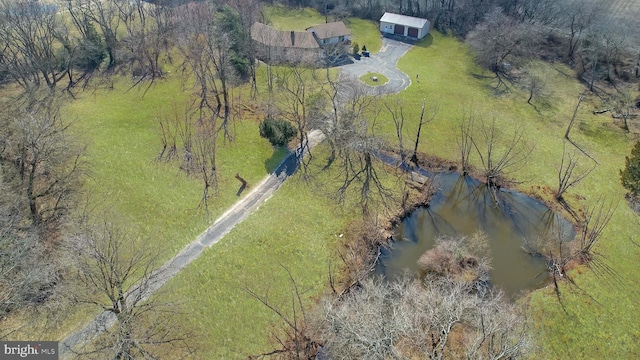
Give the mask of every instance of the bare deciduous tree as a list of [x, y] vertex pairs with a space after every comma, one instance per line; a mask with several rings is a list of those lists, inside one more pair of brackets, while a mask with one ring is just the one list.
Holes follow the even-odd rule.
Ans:
[[[385, 204], [392, 198], [391, 193], [383, 183], [380, 176], [382, 170], [378, 167], [381, 162], [376, 158], [376, 153], [384, 149], [383, 142], [371, 133], [378, 115], [372, 105], [378, 99], [369, 93], [367, 87], [353, 79], [338, 82], [329, 81], [330, 116], [325, 117], [330, 120], [324, 127], [327, 137], [332, 145], [339, 161], [341, 184], [337, 193], [339, 200], [344, 200], [348, 191], [356, 185], [360, 205], [364, 214], [368, 214], [373, 203]], [[373, 124], [368, 124], [371, 119]]]
[[585, 37], [591, 32], [591, 28], [596, 21], [605, 13], [605, 1], [595, 1], [585, 2], [578, 0], [566, 0], [559, 2], [561, 15], [559, 20], [560, 28], [568, 31], [568, 42], [567, 57], [572, 60], [575, 54], [580, 48]]
[[510, 172], [515, 171], [523, 167], [531, 154], [533, 147], [528, 145], [524, 139], [522, 128], [516, 127], [513, 132], [512, 136], [506, 140], [505, 144], [498, 144], [503, 140], [504, 136], [498, 128], [494, 117], [489, 125], [483, 121], [480, 122], [479, 128], [474, 135], [470, 139], [471, 143], [479, 156], [483, 167], [483, 172], [489, 186], [499, 186], [503, 176]]
[[416, 138], [414, 144], [413, 155], [412, 153], [411, 161], [416, 165], [418, 161], [417, 153], [420, 140], [421, 133], [424, 125], [432, 121], [436, 116], [438, 112], [438, 106], [436, 105], [428, 107], [426, 105], [426, 98], [424, 98], [423, 103], [421, 109], [421, 113], [416, 134]]
[[633, 90], [628, 86], [621, 85], [618, 89], [618, 93], [612, 98], [613, 104], [612, 108], [615, 112], [614, 117], [619, 117], [623, 119], [623, 126], [625, 131], [629, 132], [629, 120], [632, 116], [631, 110], [636, 104], [636, 100], [633, 95]]
[[[385, 101], [383, 103], [385, 107], [395, 126], [396, 133], [396, 137], [398, 141], [398, 146], [401, 162], [404, 162], [406, 154], [405, 153], [403, 140], [404, 136], [403, 132], [404, 130], [404, 122], [405, 118], [404, 113], [404, 107], [402, 101], [399, 99], [392, 105]], [[420, 128], [423, 123], [420, 123]]]
[[106, 51], [108, 56], [108, 61], [107, 70], [113, 70], [118, 61], [116, 52], [118, 48], [121, 21], [118, 15], [118, 9], [114, 0], [102, 1], [104, 0], [66, 0], [68, 3], [67, 7], [80, 14], [78, 15], [84, 17], [96, 24], [102, 34]]
[[474, 113], [469, 113], [468, 115], [464, 114], [461, 118], [459, 124], [459, 136], [457, 140], [458, 147], [460, 152], [461, 166], [463, 176], [467, 176], [470, 170], [470, 161], [471, 153], [473, 149], [473, 145], [472, 141], [474, 125]]
[[547, 82], [544, 76], [540, 74], [534, 66], [531, 65], [525, 66], [524, 71], [526, 75], [523, 86], [526, 90], [528, 94], [527, 103], [533, 107], [540, 114], [538, 107], [534, 102], [538, 102], [544, 105], [548, 104], [548, 99], [550, 96], [550, 92], [547, 86]]
[[563, 149], [562, 159], [560, 165], [557, 169], [558, 179], [558, 187], [556, 193], [556, 200], [568, 207], [562, 195], [570, 188], [578, 184], [592, 172], [595, 168], [595, 166], [576, 172], [580, 158], [575, 154], [570, 154], [566, 152], [566, 145]]
[[61, 39], [66, 38], [66, 30], [56, 13], [55, 6], [50, 6], [37, 2], [21, 0], [17, 1], [1, 0], [0, 5], [0, 37], [3, 41], [2, 57], [0, 55], [0, 66], [29, 94], [35, 91], [43, 80], [50, 89], [54, 89], [58, 81], [65, 76], [64, 65], [60, 59], [58, 49], [62, 46]]
[[584, 95], [580, 95], [579, 97], [571, 119], [567, 127], [567, 129], [564, 135], [564, 137], [568, 140], [570, 140], [569, 135], [572, 128], [576, 119], [577, 113], [579, 109], [580, 105], [584, 99]]
[[245, 288], [246, 292], [276, 314], [286, 325], [284, 334], [274, 333], [272, 336], [275, 342], [273, 351], [249, 358], [251, 359], [277, 355], [289, 359], [311, 359], [316, 355], [321, 345], [312, 338], [310, 323], [302, 299], [303, 293], [289, 270], [280, 263], [280, 267], [286, 271], [291, 285], [291, 309], [286, 310], [274, 304], [269, 298], [267, 290], [264, 296], [249, 288]]
[[494, 73], [499, 81], [497, 87], [506, 86], [502, 78], [509, 78], [509, 69], [524, 59], [532, 57], [536, 50], [541, 39], [539, 27], [534, 23], [525, 23], [514, 19], [504, 14], [498, 7], [497, 9], [487, 14], [484, 22], [478, 25], [467, 37], [467, 42], [473, 50], [480, 65]]
[[70, 123], [63, 118], [56, 105], [47, 100], [40, 106], [29, 111], [19, 110], [12, 114], [6, 126], [13, 131], [13, 135], [9, 136], [4, 158], [13, 162], [14, 166], [7, 174], [7, 179], [15, 181], [29, 209], [32, 223], [36, 225], [57, 220], [67, 212], [69, 203], [73, 194], [79, 189], [80, 174], [83, 169], [83, 149], [72, 141], [67, 133]]
[[126, 35], [119, 43], [122, 48], [120, 52], [123, 64], [129, 66], [130, 73], [137, 79], [136, 84], [148, 79], [152, 81], [163, 76], [163, 72], [160, 61], [163, 54], [168, 54], [170, 47], [171, 32], [173, 31], [174, 19], [171, 7], [158, 3], [152, 4], [139, 0], [130, 1], [113, 1], [119, 18], [126, 30]]
[[[198, 90], [200, 117], [215, 122], [223, 134], [225, 142], [234, 140], [230, 128], [232, 100], [230, 93], [236, 75], [231, 62], [233, 53], [230, 48], [231, 42], [229, 35], [225, 33], [221, 25], [217, 23], [215, 11], [207, 4], [197, 4], [193, 3], [181, 8], [176, 16], [180, 19], [180, 33], [178, 37], [178, 47], [184, 57], [183, 69], [193, 74]], [[222, 123], [218, 123], [218, 119], [222, 119]]]
[[162, 148], [156, 159], [158, 161], [164, 160], [169, 161], [178, 156], [177, 142], [179, 126], [181, 122], [182, 114], [179, 114], [175, 105], [173, 107], [173, 113], [169, 115], [158, 113], [156, 117], [161, 136]]
[[164, 276], [162, 271], [154, 270], [160, 260], [157, 253], [142, 246], [138, 246], [111, 224], [98, 225], [88, 225], [69, 240], [70, 251], [76, 255], [76, 279], [78, 283], [72, 294], [73, 301], [94, 305], [116, 317], [116, 323], [103, 334], [82, 349], [74, 349], [85, 357], [101, 359], [107, 358], [122, 359], [144, 358], [153, 359], [165, 353], [169, 347], [178, 353], [189, 352], [189, 340], [190, 334], [180, 327], [176, 317], [180, 314], [179, 304], [165, 300], [156, 291]]
[[[417, 358], [442, 359], [466, 354], [467, 358], [516, 358], [524, 356], [531, 350], [531, 340], [519, 309], [514, 305], [508, 304], [500, 293], [489, 293], [483, 297], [472, 293], [465, 283], [430, 277], [421, 282], [406, 277], [397, 281], [386, 282], [369, 279], [364, 281], [360, 287], [335, 300], [325, 300], [321, 325], [321, 335], [325, 340], [323, 350], [330, 358], [363, 358], [372, 359]], [[455, 341], [451, 340], [455, 333], [467, 335]]]
[[[304, 172], [304, 177], [308, 178], [308, 166], [312, 158], [309, 147], [307, 134], [310, 129], [310, 111], [309, 107], [316, 91], [313, 84], [315, 80], [315, 70], [302, 67], [295, 65], [277, 70], [277, 79], [279, 94], [276, 98], [281, 116], [296, 125], [298, 131], [300, 155], [299, 161]], [[309, 155], [304, 158], [303, 154]]]
[[587, 207], [584, 212], [579, 237], [579, 250], [574, 254], [574, 258], [583, 263], [588, 264], [598, 264], [600, 254], [594, 251], [594, 246], [601, 238], [602, 234], [612, 217], [617, 207], [613, 202], [607, 203], [604, 199], [599, 198], [596, 206]]
[[206, 121], [199, 122], [194, 135], [193, 144], [193, 158], [194, 164], [203, 182], [203, 193], [198, 207], [204, 207], [205, 211], [208, 212], [208, 202], [210, 195], [209, 190], [217, 191], [218, 187], [218, 179], [216, 158], [217, 148], [217, 135], [218, 129], [214, 128], [214, 124]]
[[[25, 228], [22, 221], [23, 213], [22, 203], [19, 196], [12, 191], [10, 186], [6, 185], [0, 171], [0, 247], [1, 251], [0, 262], [0, 319], [4, 318], [7, 314], [22, 307], [26, 304], [42, 303], [51, 295], [55, 284], [59, 279], [59, 268], [56, 259], [58, 252], [42, 242], [40, 234], [35, 228]], [[0, 331], [0, 339], [12, 330], [8, 325]]]

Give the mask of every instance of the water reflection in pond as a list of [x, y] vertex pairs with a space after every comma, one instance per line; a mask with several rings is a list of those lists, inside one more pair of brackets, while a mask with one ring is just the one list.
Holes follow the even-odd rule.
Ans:
[[570, 223], [552, 211], [541, 202], [517, 192], [503, 189], [492, 191], [485, 184], [470, 177], [462, 177], [455, 173], [441, 173], [433, 177], [434, 185], [438, 190], [428, 207], [418, 209], [405, 219], [396, 230], [395, 241], [390, 249], [383, 249], [377, 268], [377, 272], [391, 278], [399, 275], [407, 269], [417, 271], [416, 262], [422, 254], [433, 246], [436, 238], [442, 235], [470, 235], [479, 230], [484, 231], [488, 236], [493, 268], [490, 274], [491, 282], [500, 287], [508, 294], [513, 296], [524, 290], [535, 289], [544, 284], [548, 278], [545, 259], [539, 256], [533, 256], [524, 249], [542, 236], [547, 236], [557, 231], [565, 241], [572, 240], [576, 234]]

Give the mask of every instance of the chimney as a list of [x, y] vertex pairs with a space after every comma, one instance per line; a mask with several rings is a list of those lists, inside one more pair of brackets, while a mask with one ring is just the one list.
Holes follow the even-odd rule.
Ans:
[[291, 30], [291, 45], [294, 46], [295, 46], [295, 34], [293, 30]]

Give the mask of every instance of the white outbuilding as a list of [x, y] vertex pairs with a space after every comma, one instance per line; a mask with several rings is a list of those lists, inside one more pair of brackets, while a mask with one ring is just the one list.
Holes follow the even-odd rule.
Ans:
[[426, 19], [408, 16], [387, 12], [380, 18], [380, 31], [384, 34], [393, 34], [416, 39], [421, 39], [429, 33], [430, 22]]

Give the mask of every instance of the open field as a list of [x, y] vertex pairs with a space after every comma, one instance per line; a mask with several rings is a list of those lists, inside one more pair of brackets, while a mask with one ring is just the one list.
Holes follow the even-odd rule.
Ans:
[[179, 162], [154, 161], [161, 150], [160, 134], [156, 118], [160, 116], [172, 116], [176, 110], [180, 114], [190, 93], [184, 90], [176, 77], [155, 83], [144, 96], [139, 88], [128, 91], [129, 82], [125, 80], [116, 83], [114, 90], [100, 90], [83, 93], [65, 109], [70, 117], [78, 119], [75, 130], [87, 139], [92, 174], [86, 188], [105, 207], [122, 216], [124, 224], [136, 233], [150, 238], [151, 243], [167, 249], [167, 258], [174, 254], [206, 228], [207, 224], [218, 216], [238, 199], [237, 192], [240, 184], [234, 177], [237, 172], [251, 184], [259, 181], [268, 173], [270, 164], [282, 158], [283, 152], [275, 152], [268, 142], [259, 136], [256, 118], [237, 118], [232, 125], [236, 141], [224, 145], [220, 141], [218, 161], [219, 187], [218, 193], [209, 200], [209, 214], [198, 208], [202, 193], [201, 180], [196, 176], [186, 176], [179, 168]]
[[189, 312], [184, 318], [185, 324], [196, 333], [197, 359], [226, 358], [243, 358], [272, 350], [275, 345], [269, 342], [270, 330], [286, 326], [284, 322], [273, 312], [251, 296], [246, 290], [250, 289], [261, 296], [268, 295], [269, 302], [280, 309], [292, 319], [291, 303], [294, 289], [286, 271], [290, 272], [301, 292], [305, 306], [311, 306], [316, 298], [328, 288], [329, 266], [339, 266], [335, 253], [340, 233], [352, 215], [335, 206], [329, 199], [313, 193], [308, 185], [293, 177], [279, 189], [271, 199], [212, 248], [207, 250], [203, 255], [168, 284], [168, 290], [181, 295], [188, 304]]
[[[209, 226], [211, 222], [246, 193], [236, 196], [241, 183], [233, 177], [238, 173], [247, 180], [250, 186], [260, 181], [286, 154], [281, 150], [274, 150], [266, 140], [259, 137], [258, 120], [254, 117], [237, 118], [232, 125], [235, 141], [219, 147], [218, 158], [219, 192], [209, 200], [209, 214], [198, 207], [202, 194], [201, 180], [195, 176], [186, 176], [179, 168], [178, 162], [154, 161], [161, 150], [160, 134], [156, 119], [160, 114], [173, 115], [174, 105], [180, 109], [191, 94], [184, 89], [179, 78], [170, 77], [155, 82], [143, 96], [145, 86], [128, 90], [132, 83], [125, 79], [116, 79], [113, 89], [88, 90], [78, 94], [76, 99], [63, 108], [63, 113], [74, 123], [71, 129], [87, 147], [87, 161], [89, 168], [84, 191], [88, 196], [89, 207], [98, 216], [114, 223], [128, 234], [132, 241], [143, 243], [150, 249], [159, 249], [161, 262], [169, 259]], [[74, 307], [57, 326], [43, 328], [46, 338], [59, 339], [85, 321], [87, 315], [98, 309]]]

